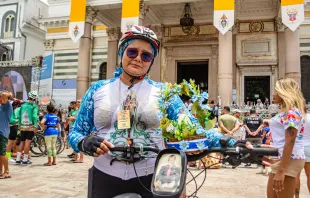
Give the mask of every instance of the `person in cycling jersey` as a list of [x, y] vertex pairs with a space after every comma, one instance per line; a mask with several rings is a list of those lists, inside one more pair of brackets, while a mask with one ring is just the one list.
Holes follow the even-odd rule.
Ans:
[[[75, 152], [83, 152], [94, 157], [94, 165], [89, 171], [89, 182], [88, 197], [97, 198], [110, 198], [125, 193], [136, 193], [145, 198], [152, 197], [153, 194], [140, 185], [140, 181], [150, 190], [155, 163], [155, 159], [151, 158], [141, 161], [135, 163], [135, 166], [119, 161], [115, 161], [110, 165], [112, 157], [109, 151], [114, 145], [125, 145], [132, 144], [132, 140], [135, 145], [154, 145], [160, 149], [164, 149], [164, 143], [161, 132], [158, 128], [160, 124], [158, 101], [160, 97], [159, 91], [164, 84], [150, 80], [147, 76], [154, 62], [154, 60], [159, 53], [160, 44], [155, 33], [148, 28], [141, 26], [134, 26], [125, 32], [120, 40], [118, 49], [121, 62], [120, 66], [114, 74], [114, 78], [96, 82], [89, 89], [83, 98], [78, 116], [69, 135], [69, 142]], [[186, 108], [180, 97], [176, 95], [171, 101], [167, 111], [170, 119], [176, 119], [184, 110], [193, 123], [199, 124], [197, 120]], [[208, 147], [220, 147], [219, 140], [224, 135], [211, 131], [205, 133], [209, 141]], [[131, 118], [129, 121], [131, 127], [125, 128], [118, 126], [118, 118], [122, 118], [125, 112]], [[95, 126], [96, 136], [89, 136]], [[232, 138], [229, 142], [229, 146], [233, 146], [235, 142]]]
[[[20, 144], [18, 148], [18, 151], [16, 161], [17, 164], [22, 164], [20, 163], [27, 165], [32, 163], [28, 158], [29, 155], [30, 145], [35, 132], [37, 132], [38, 124], [38, 107], [36, 104], [37, 92], [35, 91], [30, 91], [28, 95], [28, 101], [23, 104], [20, 108], [18, 117], [19, 121], [19, 125], [21, 133]], [[23, 161], [21, 162], [21, 159], [22, 151], [24, 151]]]

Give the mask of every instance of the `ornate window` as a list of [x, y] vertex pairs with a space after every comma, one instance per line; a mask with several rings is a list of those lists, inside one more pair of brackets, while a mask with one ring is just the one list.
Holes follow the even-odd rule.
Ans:
[[6, 52], [2, 54], [1, 61], [7, 61], [7, 53]]
[[16, 15], [14, 11], [8, 11], [8, 12], [4, 14], [2, 22], [2, 38], [13, 38], [16, 30]]

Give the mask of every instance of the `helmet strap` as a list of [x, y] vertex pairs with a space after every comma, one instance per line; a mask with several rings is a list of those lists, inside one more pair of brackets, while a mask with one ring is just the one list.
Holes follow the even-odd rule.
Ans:
[[146, 74], [145, 74], [141, 76], [134, 76], [128, 73], [124, 68], [124, 66], [123, 68], [121, 63], [121, 66], [123, 70], [127, 75], [131, 77], [130, 83], [132, 84], [128, 87], [128, 91], [129, 90], [134, 86], [134, 82], [137, 80], [142, 80], [149, 72], [154, 62], [154, 59], [153, 59], [149, 68]]

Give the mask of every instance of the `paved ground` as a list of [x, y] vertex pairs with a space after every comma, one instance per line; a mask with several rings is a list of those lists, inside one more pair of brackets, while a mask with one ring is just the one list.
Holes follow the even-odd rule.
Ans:
[[[58, 157], [58, 162], [57, 166], [47, 167], [42, 166], [46, 159], [45, 157], [36, 158], [32, 158], [33, 164], [28, 166], [18, 165], [10, 165], [12, 177], [12, 179], [0, 180], [0, 197], [19, 198], [85, 198], [87, 194], [87, 171], [92, 165], [92, 160], [90, 157], [86, 157], [84, 164], [74, 164], [67, 159], [66, 155], [71, 151], [67, 150]], [[198, 198], [265, 198], [266, 186], [268, 177], [258, 174], [259, 170], [255, 168], [243, 168], [241, 167], [234, 170], [229, 168], [207, 171], [207, 179], [198, 194]], [[302, 178], [301, 198], [310, 197], [307, 192], [305, 180], [305, 176], [303, 173]], [[193, 190], [194, 186], [190, 185], [188, 188], [188, 192]], [[194, 174], [198, 174], [198, 170], [192, 169]], [[203, 177], [200, 177], [198, 184], [202, 181]], [[33, 175], [30, 177], [27, 175]]]

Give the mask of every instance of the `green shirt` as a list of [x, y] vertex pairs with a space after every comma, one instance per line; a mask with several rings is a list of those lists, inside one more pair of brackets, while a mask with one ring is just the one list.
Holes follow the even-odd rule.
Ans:
[[19, 124], [20, 127], [26, 128], [32, 126], [37, 127], [38, 125], [38, 107], [35, 103], [31, 102], [25, 102], [20, 108], [18, 116]]
[[13, 125], [18, 125], [18, 117], [20, 109], [20, 107], [16, 108], [15, 111], [14, 109], [10, 118], [10, 124]]
[[[76, 110], [72, 110], [69, 115], [69, 117], [73, 117], [77, 118], [77, 117], [79, 110], [78, 109]], [[75, 122], [75, 119], [73, 122], [72, 120], [69, 124], [70, 130], [72, 128]]]
[[[219, 124], [223, 124], [225, 128], [229, 130], [230, 132], [233, 128], [234, 130], [235, 125], [237, 121], [237, 120], [234, 116], [227, 114], [223, 114], [225, 115], [221, 115], [219, 119]], [[223, 134], [227, 133], [223, 131], [222, 131]]]

